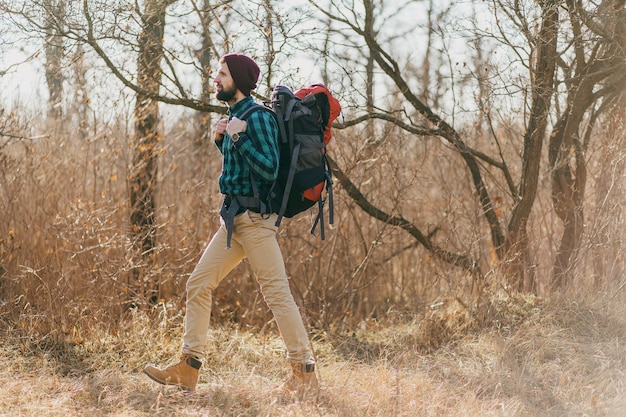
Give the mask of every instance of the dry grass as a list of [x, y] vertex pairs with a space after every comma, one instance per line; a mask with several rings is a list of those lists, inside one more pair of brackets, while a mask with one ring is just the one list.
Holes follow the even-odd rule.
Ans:
[[[1, 368], [0, 415], [74, 416], [93, 415], [138, 416], [438, 416], [623, 416], [626, 409], [626, 324], [622, 308], [569, 302], [542, 302], [530, 296], [493, 299], [489, 306], [489, 321], [480, 326], [468, 325], [468, 320], [459, 320], [460, 312], [435, 312], [426, 319], [416, 319], [408, 323], [368, 323], [347, 335], [317, 334], [315, 344], [323, 390], [318, 403], [283, 402], [273, 390], [287, 376], [281, 340], [274, 334], [244, 331], [233, 328], [216, 328], [210, 331], [207, 356], [197, 392], [189, 395], [173, 387], [161, 387], [143, 375], [140, 370], [148, 361], [162, 365], [177, 355], [181, 328], [179, 318], [155, 320], [140, 312], [131, 315], [115, 335], [94, 332], [85, 338], [57, 344], [12, 339], [10, 331], [0, 352]], [[445, 329], [448, 336], [436, 347], [428, 343], [433, 329]]]

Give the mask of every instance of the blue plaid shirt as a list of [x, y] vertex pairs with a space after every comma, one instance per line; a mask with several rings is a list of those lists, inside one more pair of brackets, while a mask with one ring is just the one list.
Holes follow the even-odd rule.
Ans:
[[[219, 179], [219, 186], [222, 194], [234, 196], [254, 196], [250, 176], [251, 172], [261, 195], [266, 195], [277, 176], [279, 163], [278, 134], [278, 126], [275, 118], [268, 112], [260, 110], [252, 113], [247, 119], [247, 129], [234, 144], [229, 134], [224, 134], [224, 139], [215, 143], [223, 156], [223, 162], [222, 173]], [[239, 116], [248, 108], [254, 104], [253, 98], [249, 96], [231, 106], [229, 110], [230, 118]]]

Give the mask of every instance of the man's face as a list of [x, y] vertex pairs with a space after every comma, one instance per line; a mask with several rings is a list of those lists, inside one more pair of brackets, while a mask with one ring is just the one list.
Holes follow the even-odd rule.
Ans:
[[226, 63], [220, 63], [217, 73], [214, 80], [215, 88], [215, 96], [219, 101], [229, 102], [233, 100], [236, 94], [237, 89], [233, 79]]

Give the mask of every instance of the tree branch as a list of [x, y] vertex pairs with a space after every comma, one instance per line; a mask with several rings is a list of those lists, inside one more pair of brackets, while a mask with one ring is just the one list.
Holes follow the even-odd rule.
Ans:
[[387, 224], [401, 228], [407, 232], [429, 251], [442, 260], [473, 273], [478, 272], [477, 262], [472, 260], [467, 255], [456, 254], [445, 250], [431, 242], [429, 238], [425, 236], [417, 226], [400, 216], [394, 216], [373, 205], [360, 191], [356, 185], [352, 183], [332, 158], [328, 157], [334, 174], [348, 194], [357, 204], [360, 208], [372, 217]]
[[372, 34], [366, 32], [346, 19], [337, 17], [328, 10], [309, 0], [314, 7], [329, 18], [347, 25], [350, 29], [363, 38], [378, 65], [392, 80], [410, 104], [431, 123], [442, 132], [442, 136], [449, 140], [459, 153], [465, 162], [470, 172], [483, 212], [491, 231], [492, 242], [498, 254], [503, 256], [505, 238], [486, 186], [482, 178], [479, 166], [474, 156], [456, 131], [413, 94], [407, 83], [401, 74], [398, 64], [378, 43]]
[[213, 105], [200, 100], [189, 98], [180, 98], [163, 96], [157, 92], [143, 89], [125, 77], [112, 61], [107, 54], [99, 45], [94, 35], [93, 28], [93, 23], [90, 13], [88, 9], [87, 0], [83, 0], [83, 13], [87, 22], [88, 28], [85, 38], [75, 34], [79, 39], [89, 45], [103, 61], [116, 78], [121, 81], [124, 86], [145, 97], [151, 99], [167, 104], [182, 106], [199, 111], [222, 114], [226, 114], [227, 110], [225, 107]]

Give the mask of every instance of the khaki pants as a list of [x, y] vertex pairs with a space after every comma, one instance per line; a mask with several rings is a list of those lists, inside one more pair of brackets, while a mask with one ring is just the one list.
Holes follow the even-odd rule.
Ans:
[[287, 350], [287, 357], [291, 362], [304, 363], [311, 359], [312, 355], [309, 347], [308, 336], [298, 309], [290, 290], [283, 259], [276, 237], [275, 214], [267, 218], [255, 212], [247, 211], [235, 217], [231, 247], [227, 248], [227, 232], [222, 218], [221, 226], [211, 240], [187, 282], [187, 294], [185, 324], [183, 339], [183, 353], [203, 357], [209, 324], [212, 304], [212, 292], [226, 276], [246, 256], [256, 276], [265, 300], [272, 312]]

